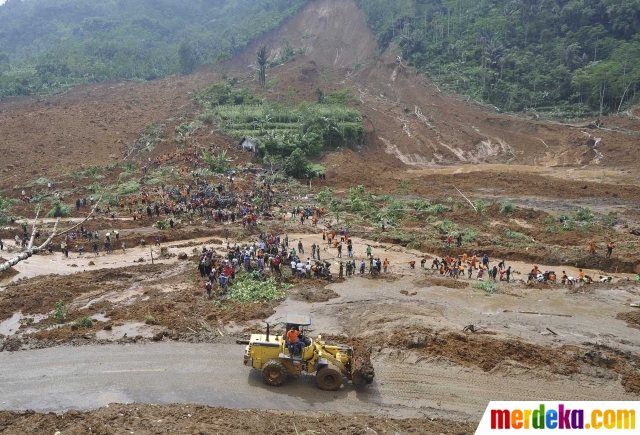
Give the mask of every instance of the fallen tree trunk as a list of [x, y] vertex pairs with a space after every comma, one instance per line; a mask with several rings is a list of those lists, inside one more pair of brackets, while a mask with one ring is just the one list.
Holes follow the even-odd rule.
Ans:
[[[0, 265], [0, 272], [5, 271], [14, 266], [21, 261], [25, 260], [33, 255], [38, 253], [46, 248], [49, 243], [57, 236], [63, 235], [83, 224], [93, 215], [101, 199], [100, 197], [91, 211], [83, 221], [59, 233], [56, 232], [60, 217], [56, 221], [52, 233], [46, 240], [44, 243], [37, 247], [31, 248], [33, 241], [33, 234], [29, 244], [29, 248], [12, 258], [1, 264]], [[38, 216], [36, 214], [36, 219], [33, 226], [34, 230], [36, 226]]]

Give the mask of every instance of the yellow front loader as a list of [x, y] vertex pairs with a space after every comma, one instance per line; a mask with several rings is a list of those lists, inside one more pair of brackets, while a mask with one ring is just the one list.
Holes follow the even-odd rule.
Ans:
[[[305, 334], [311, 322], [308, 316], [291, 314], [287, 316], [285, 335], [270, 334], [270, 327], [267, 323], [266, 334], [252, 334], [248, 341], [238, 341], [245, 345], [244, 364], [255, 369], [261, 370], [263, 380], [269, 385], [276, 386], [282, 385], [289, 375], [300, 375], [304, 372], [310, 374], [315, 373], [316, 381], [319, 388], [325, 390], [338, 390], [343, 383], [343, 377], [347, 378], [357, 385], [368, 384], [373, 381], [374, 373], [368, 354], [365, 350], [354, 350], [352, 346], [326, 344], [320, 336], [313, 340]], [[301, 351], [294, 355], [293, 347], [286, 340], [286, 332], [293, 328], [297, 328], [301, 332], [299, 336]]]

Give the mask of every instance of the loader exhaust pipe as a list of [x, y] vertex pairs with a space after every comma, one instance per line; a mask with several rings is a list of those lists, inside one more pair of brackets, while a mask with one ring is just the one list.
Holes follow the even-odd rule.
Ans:
[[270, 331], [270, 327], [269, 323], [267, 323], [266, 330], [266, 339], [267, 343], [269, 341]]

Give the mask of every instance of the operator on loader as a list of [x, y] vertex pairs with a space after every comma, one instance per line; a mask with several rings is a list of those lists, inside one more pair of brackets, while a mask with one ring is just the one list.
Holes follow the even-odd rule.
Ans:
[[286, 334], [288, 343], [288, 347], [291, 358], [297, 357], [301, 357], [303, 344], [299, 338], [300, 332], [297, 326], [293, 326], [288, 330]]

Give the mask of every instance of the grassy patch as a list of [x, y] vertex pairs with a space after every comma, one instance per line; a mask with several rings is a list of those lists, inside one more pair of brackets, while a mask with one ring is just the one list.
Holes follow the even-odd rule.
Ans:
[[139, 191], [140, 191], [140, 185], [138, 181], [136, 180], [130, 180], [117, 186], [116, 193], [118, 195], [126, 195], [135, 193]]
[[87, 316], [87, 317], [78, 318], [73, 322], [72, 326], [76, 328], [89, 328], [93, 326], [94, 319], [91, 319], [93, 318]]
[[484, 282], [479, 282], [473, 285], [474, 288], [482, 290], [487, 293], [490, 294], [494, 293], [497, 289], [496, 285], [492, 282], [488, 281]]

